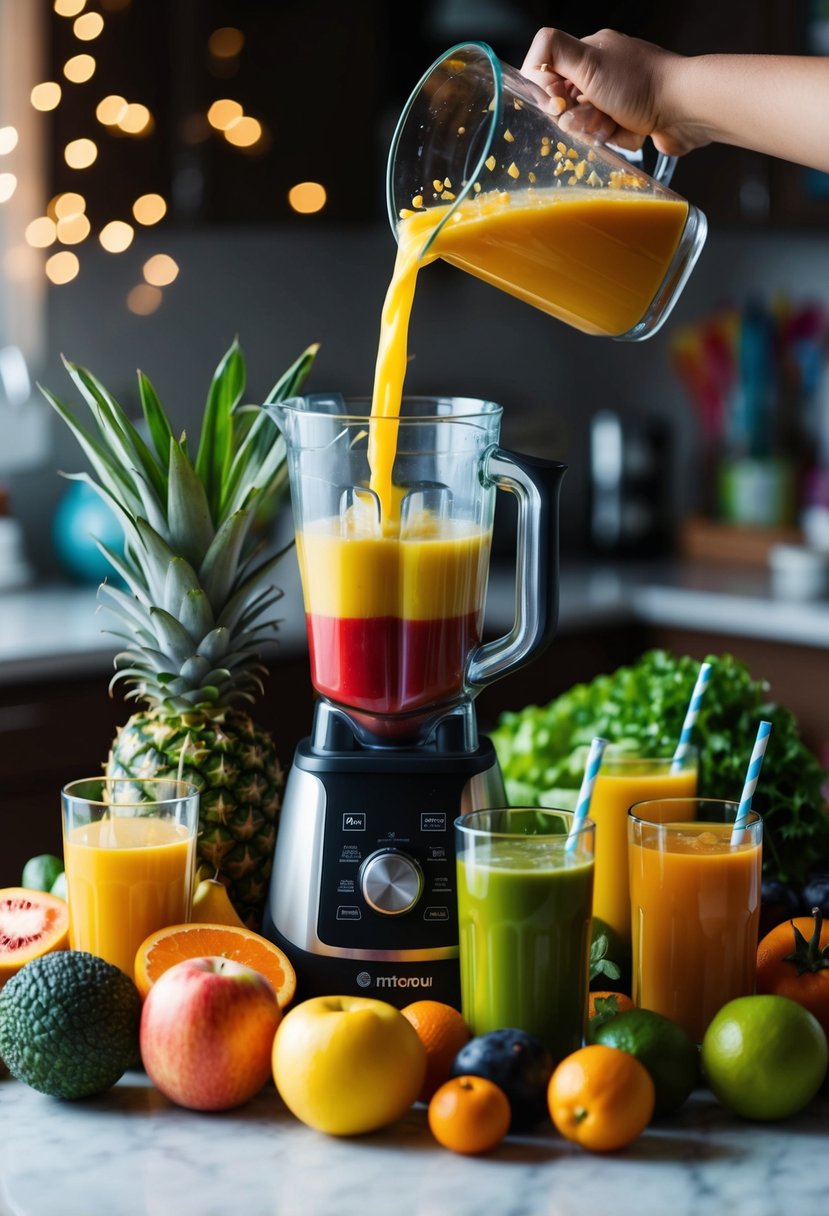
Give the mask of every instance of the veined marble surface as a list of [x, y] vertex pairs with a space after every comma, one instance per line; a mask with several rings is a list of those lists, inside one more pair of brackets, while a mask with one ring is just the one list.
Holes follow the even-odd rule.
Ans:
[[829, 1185], [829, 1097], [823, 1096], [798, 1117], [776, 1125], [753, 1124], [732, 1118], [706, 1092], [695, 1093], [676, 1118], [653, 1125], [631, 1148], [612, 1155], [594, 1156], [560, 1139], [550, 1127], [532, 1135], [506, 1139], [491, 1156], [463, 1158], [437, 1147], [428, 1130], [424, 1107], [415, 1107], [403, 1121], [375, 1135], [345, 1140], [326, 1137], [293, 1120], [270, 1086], [249, 1105], [227, 1113], [199, 1114], [175, 1108], [138, 1073], [129, 1073], [110, 1094], [84, 1102], [60, 1103], [9, 1079], [0, 1082], [0, 1216], [403, 1216], [804, 1216], [826, 1216]]

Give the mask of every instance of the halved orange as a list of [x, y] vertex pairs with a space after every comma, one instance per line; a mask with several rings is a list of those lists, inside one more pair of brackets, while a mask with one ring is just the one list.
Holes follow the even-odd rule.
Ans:
[[68, 948], [69, 913], [66, 901], [44, 892], [21, 888], [0, 889], [0, 987], [27, 963], [53, 950]]
[[217, 957], [232, 959], [249, 967], [266, 977], [274, 988], [280, 1007], [285, 1009], [294, 996], [296, 985], [295, 971], [285, 953], [264, 937], [246, 928], [231, 925], [186, 923], [166, 927], [149, 935], [138, 949], [135, 961], [134, 979], [142, 997], [146, 997], [154, 982], [173, 965], [192, 958]]

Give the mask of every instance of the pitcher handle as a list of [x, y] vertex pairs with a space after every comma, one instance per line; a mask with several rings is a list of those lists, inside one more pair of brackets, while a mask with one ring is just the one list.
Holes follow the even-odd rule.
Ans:
[[660, 152], [658, 155], [652, 174], [653, 179], [667, 188], [669, 186], [678, 161], [677, 156], [670, 156]]
[[558, 615], [558, 509], [560, 485], [566, 468], [565, 464], [514, 453], [494, 446], [484, 455], [481, 474], [484, 483], [515, 494], [518, 506], [515, 617], [510, 633], [475, 648], [467, 663], [466, 682], [471, 691], [477, 691], [526, 663], [549, 644], [555, 633]]

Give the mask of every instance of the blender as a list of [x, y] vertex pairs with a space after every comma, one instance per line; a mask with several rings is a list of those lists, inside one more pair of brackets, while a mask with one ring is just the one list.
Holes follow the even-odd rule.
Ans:
[[[463, 398], [404, 398], [400, 418], [369, 417], [369, 402], [319, 394], [265, 406], [285, 436], [313, 686], [319, 695], [310, 735], [298, 745], [287, 781], [263, 932], [284, 950], [296, 969], [300, 995], [365, 994], [405, 1006], [417, 994], [460, 1006], [453, 823], [463, 812], [505, 804], [503, 784], [491, 740], [478, 734], [473, 699], [483, 687], [529, 661], [550, 641], [556, 627], [558, 600], [558, 496], [565, 465], [509, 452], [497, 446], [502, 409], [493, 402]], [[517, 504], [515, 621], [506, 636], [483, 642], [482, 631], [496, 490], [514, 494]], [[370, 482], [369, 435], [393, 445], [392, 518], [385, 517]]]

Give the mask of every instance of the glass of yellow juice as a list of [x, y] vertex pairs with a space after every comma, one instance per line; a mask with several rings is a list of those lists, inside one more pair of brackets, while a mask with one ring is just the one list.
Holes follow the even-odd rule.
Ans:
[[74, 781], [62, 790], [63, 836], [71, 948], [90, 952], [113, 964], [132, 977], [137, 949], [149, 934], [168, 925], [184, 923], [189, 919], [194, 881], [199, 804], [198, 790], [186, 781], [167, 779], [109, 779], [101, 777]]
[[596, 842], [593, 914], [615, 931], [623, 942], [630, 944], [631, 936], [627, 817], [633, 803], [660, 798], [693, 797], [697, 792], [697, 749], [689, 748], [682, 759], [675, 764], [670, 757], [658, 758], [633, 754], [611, 746], [605, 750], [590, 804], [590, 817], [596, 825]]
[[762, 820], [756, 812], [749, 812], [745, 827], [734, 829], [738, 803], [694, 798], [665, 798], [633, 805], [628, 817], [631, 902], [633, 937], [633, 998], [636, 1005], [662, 1014], [681, 1025], [693, 1040], [700, 1043], [708, 1025], [723, 1004], [754, 992], [761, 894]]

